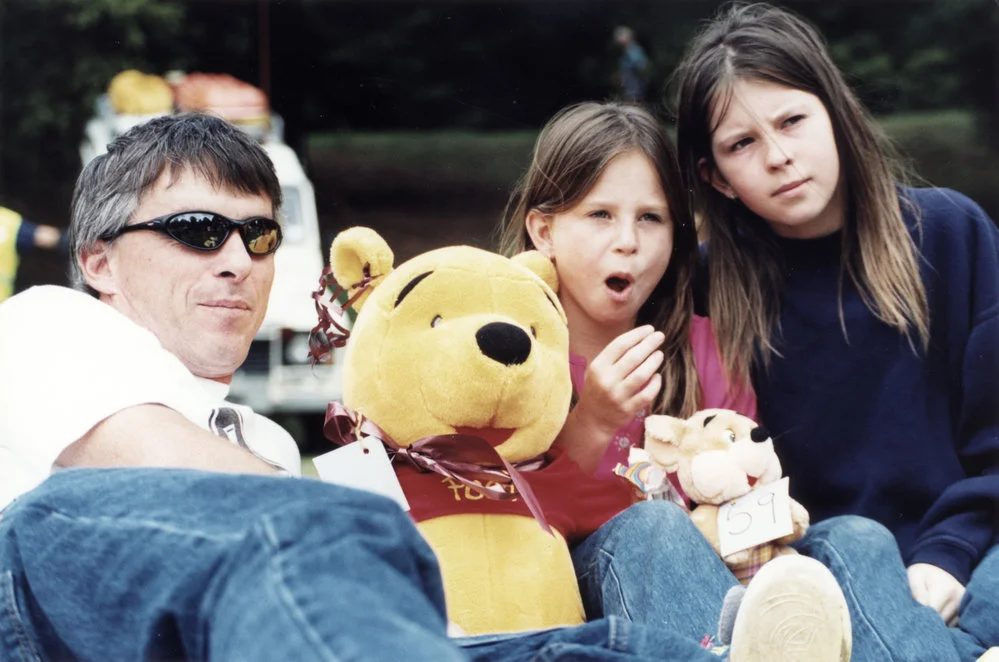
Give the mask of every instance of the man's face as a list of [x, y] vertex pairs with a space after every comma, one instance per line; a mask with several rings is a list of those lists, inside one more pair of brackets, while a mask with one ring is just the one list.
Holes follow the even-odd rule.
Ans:
[[[101, 299], [156, 335], [164, 347], [179, 358], [197, 376], [228, 382], [246, 357], [251, 342], [263, 321], [274, 274], [274, 255], [250, 257], [237, 231], [233, 231], [220, 249], [208, 252], [191, 249], [162, 233], [147, 231], [125, 233], [108, 246], [102, 258], [84, 257], [84, 262], [97, 268], [85, 268], [90, 285], [101, 294]], [[185, 168], [175, 176], [167, 169], [141, 198], [130, 224], [182, 211], [212, 211], [238, 221], [253, 216], [273, 216], [272, 202], [268, 197], [248, 195], [217, 189], [200, 176]]]

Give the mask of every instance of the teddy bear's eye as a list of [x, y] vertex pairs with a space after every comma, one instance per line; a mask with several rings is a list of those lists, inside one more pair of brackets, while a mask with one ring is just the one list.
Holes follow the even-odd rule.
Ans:
[[725, 431], [726, 436], [731, 443], [734, 443], [736, 440], [736, 435], [734, 431], [729, 429]]
[[532, 337], [537, 338], [537, 332], [535, 327], [531, 325], [530, 330]]
[[440, 315], [436, 315], [432, 320], [430, 325], [432, 328], [438, 326], [441, 321], [442, 321], [442, 317]]

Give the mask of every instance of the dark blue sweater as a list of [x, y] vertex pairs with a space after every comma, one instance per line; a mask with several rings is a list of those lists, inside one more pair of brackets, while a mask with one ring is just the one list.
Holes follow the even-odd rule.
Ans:
[[838, 307], [840, 233], [814, 240], [777, 239], [786, 265], [782, 289], [780, 323], [775, 345], [782, 356], [775, 356], [768, 374], [757, 366], [753, 373], [761, 421], [771, 431], [794, 497], [809, 510], [814, 521], [842, 514], [864, 515], [885, 524], [896, 536], [906, 565], [923, 561], [945, 569], [963, 583], [997, 537], [999, 514], [999, 232], [981, 208], [965, 196], [946, 189], [900, 189], [921, 209], [922, 239], [909, 213], [905, 217], [921, 253], [921, 273], [928, 297], [931, 326], [930, 351], [914, 353], [907, 339], [872, 315], [847, 276], [843, 281], [842, 302], [847, 334], [844, 338]]

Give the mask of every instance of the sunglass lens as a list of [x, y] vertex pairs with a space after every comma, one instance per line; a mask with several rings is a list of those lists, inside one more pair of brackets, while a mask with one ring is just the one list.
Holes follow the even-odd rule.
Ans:
[[276, 250], [280, 241], [280, 229], [278, 223], [270, 219], [259, 218], [249, 221], [242, 229], [242, 233], [246, 246], [250, 253], [258, 255], [266, 255]]
[[214, 250], [220, 247], [228, 234], [229, 224], [225, 219], [215, 215], [207, 214], [182, 214], [172, 217], [167, 226], [168, 233], [180, 242], [191, 247], [203, 250]]

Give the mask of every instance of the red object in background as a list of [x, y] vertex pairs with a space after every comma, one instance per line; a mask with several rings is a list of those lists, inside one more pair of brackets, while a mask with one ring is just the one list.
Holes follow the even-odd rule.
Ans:
[[261, 89], [227, 74], [212, 74], [195, 72], [186, 75], [173, 86], [175, 104], [179, 110], [212, 113], [232, 122], [253, 122], [266, 121], [269, 117], [269, 105], [267, 97]]

